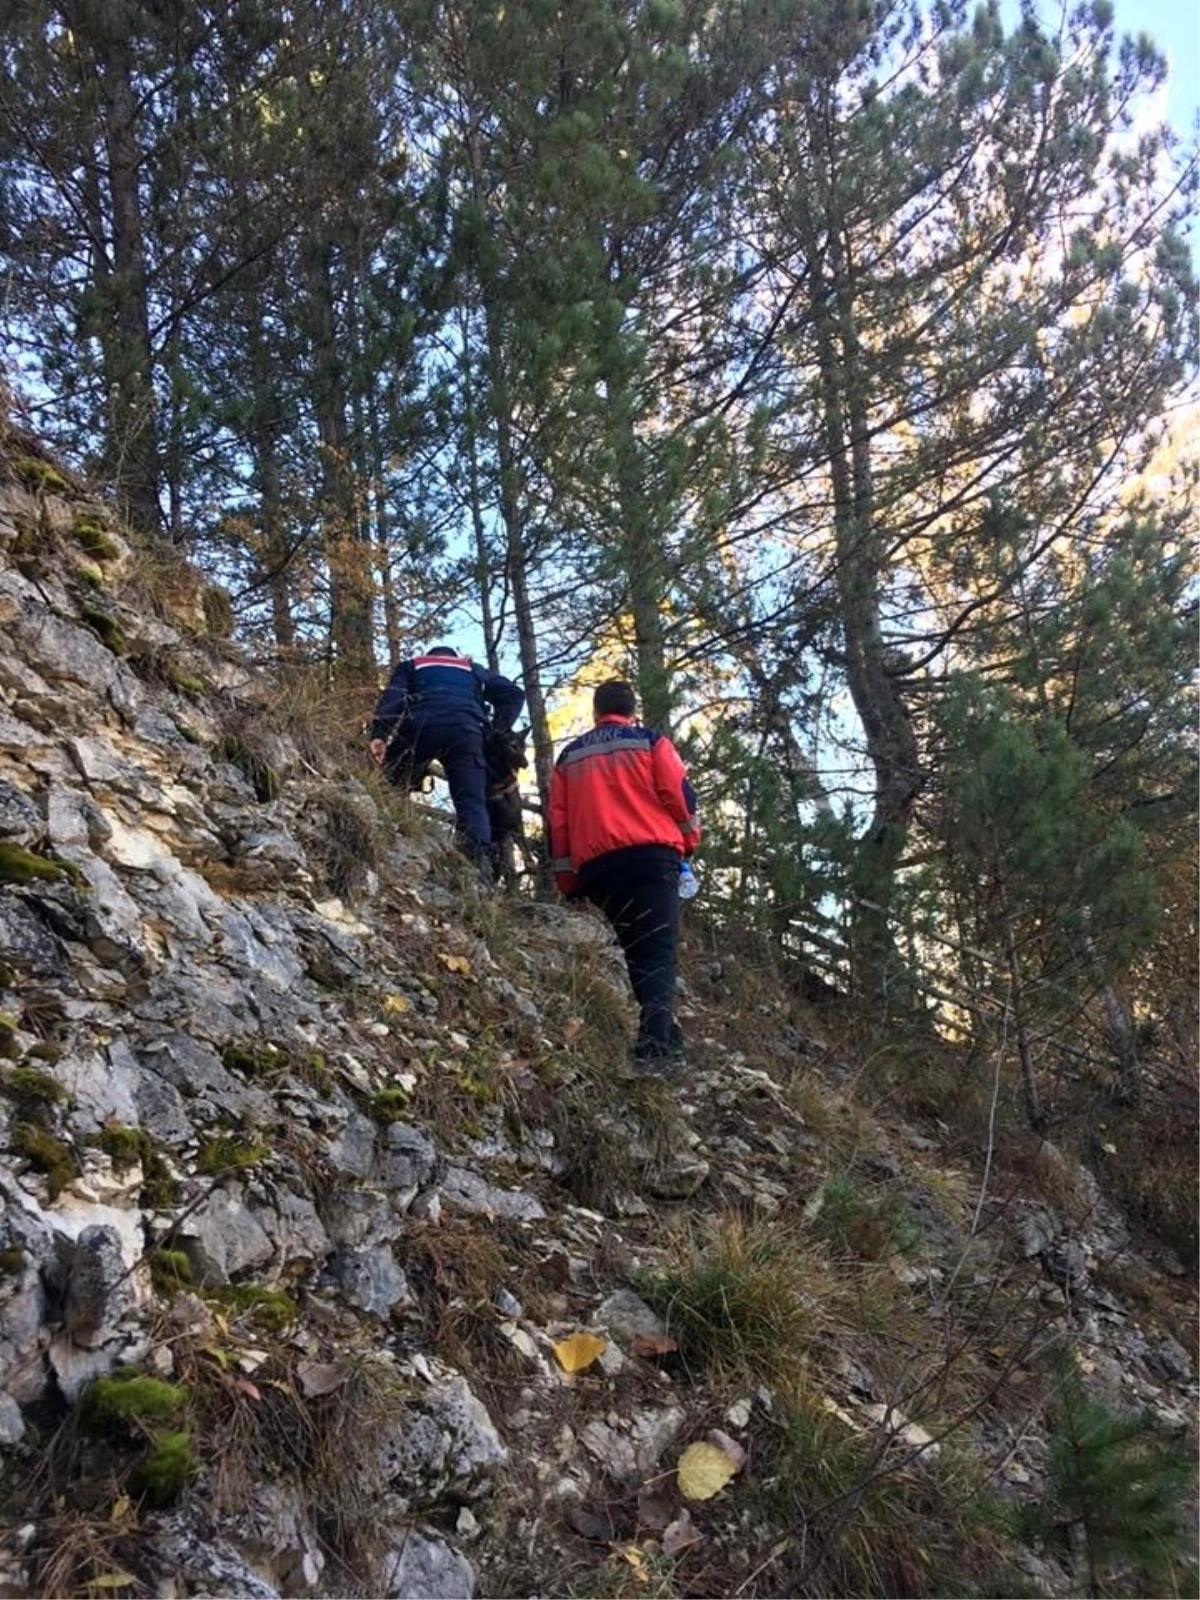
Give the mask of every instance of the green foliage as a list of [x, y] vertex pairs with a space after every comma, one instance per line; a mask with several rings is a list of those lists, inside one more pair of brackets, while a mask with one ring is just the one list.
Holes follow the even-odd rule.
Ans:
[[155, 1437], [143, 1460], [130, 1477], [130, 1489], [136, 1497], [156, 1509], [167, 1507], [176, 1501], [190, 1479], [198, 1470], [198, 1463], [189, 1433], [182, 1431], [169, 1431]]
[[210, 635], [220, 638], [228, 638], [232, 636], [235, 621], [232, 601], [228, 591], [219, 585], [207, 584], [202, 592], [202, 605], [207, 630]]
[[1057, 1364], [1047, 1487], [1040, 1505], [1030, 1511], [1031, 1530], [1068, 1550], [1071, 1529], [1081, 1532], [1087, 1566], [1088, 1593], [1092, 1595], [1128, 1594], [1131, 1575], [1145, 1594], [1178, 1593], [1188, 1549], [1186, 1510], [1195, 1480], [1194, 1454], [1183, 1441], [1168, 1439], [1150, 1415], [1118, 1415], [1086, 1393], [1074, 1354], [1067, 1350]]
[[73, 524], [76, 541], [84, 552], [97, 561], [110, 562], [118, 559], [121, 550], [100, 517], [86, 512], [78, 516]]
[[222, 1062], [225, 1067], [249, 1078], [256, 1078], [277, 1073], [286, 1068], [289, 1062], [288, 1054], [283, 1048], [269, 1041], [260, 1044], [229, 1040], [222, 1046], [221, 1055]]
[[177, 1202], [179, 1185], [166, 1159], [158, 1149], [148, 1130], [110, 1123], [96, 1138], [95, 1143], [109, 1155], [118, 1171], [123, 1171], [139, 1162], [142, 1168], [143, 1184], [139, 1197], [142, 1205], [154, 1209], [168, 1209]]
[[151, 1281], [156, 1292], [165, 1297], [173, 1296], [193, 1283], [193, 1274], [190, 1260], [185, 1251], [159, 1247], [150, 1256]]
[[27, 1117], [36, 1117], [50, 1107], [63, 1104], [69, 1099], [66, 1089], [48, 1074], [30, 1067], [17, 1067], [0, 1075], [0, 1094], [14, 1102], [20, 1114]]
[[403, 1119], [411, 1110], [412, 1098], [410, 1091], [398, 1086], [381, 1089], [369, 1101], [368, 1111], [373, 1120], [384, 1126]]
[[9, 467], [14, 477], [28, 488], [38, 493], [68, 493], [72, 486], [62, 472], [46, 460], [31, 456], [19, 456], [10, 460]]
[[233, 1284], [219, 1287], [208, 1292], [208, 1297], [237, 1315], [242, 1315], [265, 1332], [280, 1335], [296, 1322], [299, 1314], [295, 1301], [285, 1292], [252, 1284]]
[[22, 1246], [12, 1245], [0, 1249], [0, 1276], [14, 1277], [19, 1275], [23, 1272], [26, 1260], [26, 1252]]
[[[235, 733], [227, 733], [218, 744], [219, 757], [237, 767], [249, 781], [259, 802], [266, 804], [277, 799], [281, 789], [281, 776], [262, 753], [254, 748], [248, 737]], [[196, 692], [195, 680], [185, 680], [176, 675], [177, 686]]]
[[122, 657], [129, 654], [130, 646], [124, 631], [116, 620], [97, 607], [81, 607], [80, 618], [113, 654]]
[[1005, 922], [1037, 941], [1040, 972], [1070, 993], [1090, 993], [1150, 945], [1157, 928], [1158, 902], [1154, 878], [1147, 868], [1144, 840], [1127, 819], [1109, 814], [1095, 797], [1090, 763], [1061, 722], [1051, 718], [1029, 719], [1010, 695], [965, 676], [952, 684], [939, 713], [946, 743], [947, 801], [944, 829], [956, 861], [985, 887], [979, 906], [984, 929], [995, 932]]
[[70, 875], [65, 864], [39, 855], [9, 841], [0, 842], [0, 883], [23, 885], [38, 882], [53, 882]]
[[141, 1160], [145, 1136], [144, 1130], [117, 1124], [110, 1124], [104, 1128], [97, 1137], [97, 1146], [109, 1156], [118, 1172], [126, 1170]]
[[0, 1013], [0, 1058], [15, 1059], [18, 1053], [16, 1037], [18, 1029], [18, 1020], [6, 1013]]
[[918, 1215], [904, 1197], [890, 1192], [869, 1193], [849, 1175], [836, 1175], [825, 1180], [811, 1203], [814, 1230], [828, 1242], [835, 1254], [853, 1259], [880, 1260], [894, 1254], [918, 1256], [926, 1246], [926, 1235]]
[[329, 787], [321, 793], [321, 805], [324, 816], [324, 828], [319, 847], [326, 878], [332, 892], [340, 898], [349, 898], [363, 887], [369, 872], [379, 866], [381, 855], [381, 838], [376, 818], [365, 797]]
[[16, 1124], [11, 1137], [11, 1148], [15, 1154], [27, 1160], [45, 1175], [51, 1200], [55, 1200], [76, 1174], [75, 1162], [68, 1146], [45, 1128], [29, 1122]]
[[91, 1426], [134, 1432], [176, 1418], [188, 1403], [189, 1395], [185, 1386], [149, 1376], [132, 1369], [119, 1369], [111, 1375], [97, 1379], [86, 1391], [82, 1408], [85, 1421]]
[[197, 1159], [197, 1170], [207, 1175], [219, 1175], [231, 1172], [248, 1170], [258, 1165], [269, 1153], [269, 1147], [264, 1143], [257, 1141], [240, 1141], [229, 1135], [222, 1134], [206, 1139], [201, 1145]]
[[663, 1315], [684, 1359], [712, 1372], [751, 1381], [786, 1382], [799, 1374], [812, 1327], [812, 1291], [815, 1275], [808, 1272], [802, 1247], [778, 1228], [755, 1227], [726, 1218], [703, 1246], [680, 1244], [675, 1265], [637, 1275], [638, 1291]]

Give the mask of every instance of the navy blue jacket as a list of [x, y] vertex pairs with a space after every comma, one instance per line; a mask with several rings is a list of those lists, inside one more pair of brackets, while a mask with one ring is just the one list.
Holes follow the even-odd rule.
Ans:
[[524, 704], [524, 692], [503, 675], [490, 672], [464, 655], [432, 654], [404, 660], [395, 669], [377, 705], [371, 731], [371, 739], [389, 739], [402, 717], [428, 724], [487, 723], [487, 706], [492, 707], [494, 727], [505, 733], [511, 730]]

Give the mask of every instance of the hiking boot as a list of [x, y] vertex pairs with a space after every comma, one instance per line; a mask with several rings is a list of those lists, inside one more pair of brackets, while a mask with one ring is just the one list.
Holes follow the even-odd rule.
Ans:
[[639, 1042], [632, 1051], [631, 1062], [634, 1073], [638, 1076], [674, 1080], [681, 1077], [686, 1067], [686, 1059], [682, 1045], [670, 1044], [666, 1045], [656, 1042]]

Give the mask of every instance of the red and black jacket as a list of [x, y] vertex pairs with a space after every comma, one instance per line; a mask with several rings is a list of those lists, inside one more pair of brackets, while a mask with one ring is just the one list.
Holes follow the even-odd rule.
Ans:
[[550, 854], [558, 888], [568, 894], [579, 888], [579, 874], [608, 854], [643, 846], [668, 846], [683, 856], [692, 854], [700, 838], [695, 795], [687, 778], [686, 768], [669, 738], [619, 715], [603, 716], [591, 731], [567, 746], [558, 758], [552, 777], [549, 804]]

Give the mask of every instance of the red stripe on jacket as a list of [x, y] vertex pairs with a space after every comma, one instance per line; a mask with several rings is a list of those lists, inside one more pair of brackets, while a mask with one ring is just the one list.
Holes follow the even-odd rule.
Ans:
[[635, 846], [664, 845], [690, 856], [701, 836], [686, 770], [672, 741], [623, 717], [605, 716], [590, 733], [572, 742], [561, 754], [553, 772], [549, 800], [550, 851], [557, 885], [564, 894], [576, 889], [578, 871], [602, 855]]

